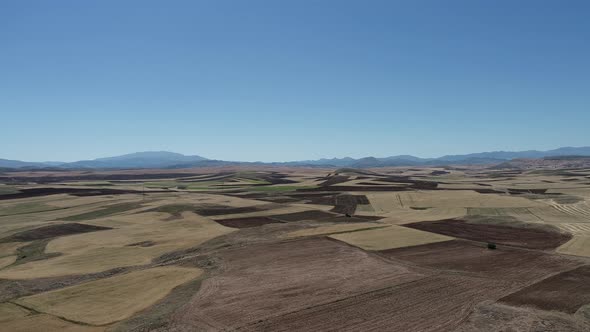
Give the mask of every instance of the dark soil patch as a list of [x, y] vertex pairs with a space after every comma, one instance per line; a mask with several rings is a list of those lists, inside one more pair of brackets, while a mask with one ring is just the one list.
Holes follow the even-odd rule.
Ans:
[[219, 205], [212, 205], [207, 204], [209, 205], [205, 205], [197, 207], [193, 210], [198, 214], [204, 216], [213, 216], [218, 215], [233, 214], [254, 212], [266, 210], [256, 206], [242, 207], [238, 207]]
[[0, 242], [26, 242], [53, 238], [63, 236], [98, 231], [111, 229], [113, 228], [75, 223], [67, 223], [69, 224], [54, 225], [41, 227], [17, 233], [3, 239]]
[[338, 213], [345, 214], [353, 215], [355, 212], [358, 204], [370, 204], [368, 198], [364, 195], [354, 195], [345, 194], [339, 195], [334, 197], [334, 203], [335, 207], [331, 211]]
[[447, 171], [435, 170], [430, 173], [430, 175], [436, 176], [449, 174], [451, 173]]
[[531, 306], [550, 311], [559, 311], [573, 314], [582, 306], [590, 303], [590, 266], [586, 265], [548, 278], [501, 299], [502, 302], [520, 306], [520, 305]]
[[475, 189], [471, 189], [478, 193], [483, 194], [505, 194], [505, 192], [492, 189], [482, 188], [477, 188]]
[[526, 194], [545, 194], [548, 189], [510, 189], [509, 187], [508, 192], [513, 195]]
[[335, 206], [336, 202], [335, 196], [338, 194], [331, 194], [333, 195], [322, 196], [308, 197], [310, 198], [306, 199], [306, 203], [310, 204], [325, 205]]
[[377, 179], [380, 180], [378, 181], [397, 183], [410, 184], [412, 188], [419, 189], [434, 189], [438, 187], [438, 182], [430, 181], [418, 180], [414, 180], [408, 177], [402, 176], [391, 176]]
[[275, 215], [270, 216], [270, 218], [276, 219], [287, 222], [293, 222], [305, 220], [319, 220], [328, 218], [336, 216], [334, 214], [319, 210], [310, 210], [312, 211], [307, 211], [292, 213], [285, 214]]
[[385, 218], [386, 217], [379, 216], [375, 216], [359, 215], [355, 215], [355, 217], [364, 219], [373, 221], [378, 220]]
[[193, 212], [203, 216], [211, 216], [229, 214], [253, 212], [265, 210], [266, 209], [257, 206], [243, 207], [236, 207], [223, 205], [211, 204], [194, 204], [196, 205], [188, 204], [171, 204], [157, 207], [148, 211], [169, 213], [174, 217], [180, 217], [181, 213], [187, 211]]
[[139, 242], [126, 245], [128, 246], [132, 246], [145, 247], [150, 247], [155, 245], [156, 243], [152, 241], [143, 241]]
[[494, 243], [526, 248], [546, 250], [556, 248], [571, 239], [572, 235], [540, 229], [530, 228], [520, 228], [501, 225], [468, 223], [460, 220], [450, 219], [449, 220], [429, 221], [407, 224], [403, 226], [412, 228], [445, 235], [477, 241]]
[[279, 220], [268, 217], [246, 217], [244, 218], [239, 218], [219, 220], [214, 220], [218, 223], [224, 226], [234, 228], [245, 228], [256, 227], [272, 223], [282, 223]]
[[364, 218], [366, 217], [354, 216], [349, 217], [343, 216], [336, 216], [338, 217], [333, 217], [320, 220], [323, 222], [347, 223], [353, 223], [370, 222], [374, 221], [374, 219]]
[[533, 281], [546, 275], [568, 270], [579, 265], [579, 261], [541, 252], [508, 247], [499, 247], [495, 250], [488, 249], [486, 245], [462, 240], [453, 240], [444, 242], [380, 251], [382, 255], [411, 262], [420, 265], [432, 268], [480, 274], [485, 277], [512, 280], [525, 283]]
[[[31, 188], [27, 189], [20, 189], [19, 193], [0, 195], [0, 200], [16, 199], [59, 194], [68, 194], [80, 197], [89, 196], [119, 195], [124, 194], [143, 194], [142, 191], [133, 190], [90, 188]], [[154, 193], [169, 192], [160, 190], [158, 191], [149, 191], [149, 193]]]

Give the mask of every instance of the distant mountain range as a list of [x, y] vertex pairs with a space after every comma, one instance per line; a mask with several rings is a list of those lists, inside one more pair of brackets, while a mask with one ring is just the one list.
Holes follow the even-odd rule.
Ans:
[[342, 158], [297, 161], [291, 162], [248, 162], [211, 160], [197, 155], [189, 156], [177, 153], [161, 151], [140, 152], [119, 156], [72, 162], [27, 162], [15, 160], [0, 159], [0, 168], [27, 168], [31, 169], [48, 168], [73, 169], [122, 169], [145, 168], [180, 168], [237, 165], [303, 166], [326, 167], [348, 167], [357, 168], [395, 166], [430, 166], [482, 164], [499, 164], [510, 160], [523, 158], [530, 159], [563, 156], [590, 156], [590, 147], [564, 147], [553, 150], [543, 151], [531, 150], [527, 151], [511, 152], [501, 151], [476, 153], [460, 155], [447, 155], [436, 158], [421, 158], [409, 155], [401, 155], [382, 158], [368, 157], [357, 159], [348, 157]]

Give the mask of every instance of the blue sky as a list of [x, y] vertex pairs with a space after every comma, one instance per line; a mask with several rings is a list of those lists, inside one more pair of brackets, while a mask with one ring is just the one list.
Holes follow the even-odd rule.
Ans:
[[0, 158], [28, 160], [79, 160], [147, 150], [166, 150], [226, 160], [279, 161], [349, 156], [354, 157], [408, 154], [426, 157], [482, 151], [538, 149], [590, 145], [590, 1], [505, 0], [493, 1], [454, 0], [358, 1], [333, 0], [235, 1], [218, 0], [200, 1], [42, 1], [0, 1]]

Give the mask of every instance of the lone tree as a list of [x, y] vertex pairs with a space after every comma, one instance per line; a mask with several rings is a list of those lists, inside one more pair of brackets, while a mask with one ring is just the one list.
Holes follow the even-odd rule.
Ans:
[[497, 247], [495, 243], [488, 243], [487, 246], [487, 248], [491, 250], [495, 250]]

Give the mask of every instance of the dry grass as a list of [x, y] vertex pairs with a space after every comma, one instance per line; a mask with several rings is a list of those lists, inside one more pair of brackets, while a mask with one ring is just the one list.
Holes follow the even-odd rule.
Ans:
[[481, 194], [471, 190], [439, 190], [435, 191], [412, 191], [398, 192], [368, 193], [367, 195], [372, 206], [377, 213], [384, 214], [413, 207], [418, 208], [466, 208], [470, 207], [479, 208], [529, 207], [538, 207], [544, 204], [521, 197], [505, 196], [497, 194]]
[[17, 303], [26, 307], [73, 321], [94, 325], [105, 325], [124, 319], [156, 302], [167, 294], [175, 287], [201, 275], [202, 271], [194, 268], [168, 267], [157, 267], [149, 269], [116, 276], [40, 294], [18, 299]]
[[382, 250], [419, 245], [437, 242], [448, 241], [453, 239], [452, 237], [421, 231], [400, 226], [393, 226], [385, 228], [331, 235], [330, 237], [350, 244], [366, 250]]
[[569, 241], [556, 249], [557, 252], [570, 255], [583, 256], [590, 257], [590, 234], [585, 236], [581, 235], [576, 235]]

